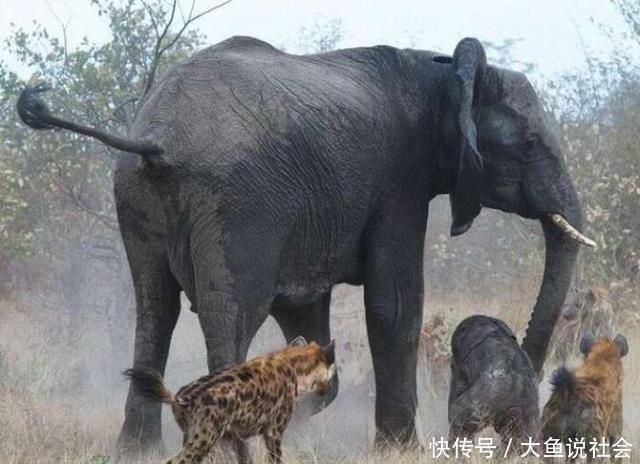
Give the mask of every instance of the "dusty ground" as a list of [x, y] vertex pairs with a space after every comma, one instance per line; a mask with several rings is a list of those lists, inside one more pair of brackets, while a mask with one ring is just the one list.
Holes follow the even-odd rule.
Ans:
[[[23, 313], [14, 305], [4, 304], [0, 309], [0, 464], [62, 463], [104, 464], [116, 461], [111, 455], [121, 421], [126, 385], [119, 379], [119, 372], [128, 366], [130, 359], [116, 359], [106, 363], [94, 354], [101, 349], [65, 352], [64, 357], [50, 347], [60, 347], [60, 340], [52, 340], [40, 319]], [[373, 389], [370, 383], [370, 360], [367, 348], [361, 292], [344, 287], [338, 289], [334, 298], [333, 323], [341, 372], [341, 391], [337, 400], [324, 412], [313, 418], [297, 417], [287, 433], [284, 449], [286, 462], [333, 463], [405, 463], [443, 461], [443, 457], [434, 460], [428, 447], [421, 453], [372, 453], [373, 428]], [[535, 290], [531, 288], [502, 302], [434, 297], [427, 299], [425, 317], [442, 314], [446, 322], [443, 330], [449, 333], [462, 318], [473, 313], [485, 313], [503, 317], [522, 337]], [[204, 346], [194, 314], [184, 310], [175, 335], [168, 370], [168, 384], [175, 388], [204, 372]], [[422, 364], [419, 374], [420, 402], [418, 423], [423, 443], [428, 444], [431, 438], [446, 435], [446, 402], [448, 373], [446, 368], [426, 370]], [[634, 444], [640, 444], [640, 389], [633, 387], [640, 383], [640, 342], [640, 332], [637, 327], [626, 326], [624, 330], [630, 342], [630, 354], [625, 360], [625, 438]], [[252, 349], [253, 353], [279, 347], [284, 342], [270, 320], [260, 332]], [[170, 452], [178, 449], [179, 435], [169, 411], [165, 409], [164, 420], [165, 441]], [[71, 376], [91, 376], [91, 382], [79, 382], [82, 388], [64, 387]], [[255, 439], [254, 453], [260, 461], [265, 462], [262, 444]], [[548, 380], [541, 383], [541, 402], [548, 398]], [[474, 451], [475, 457], [465, 462], [488, 462]], [[140, 462], [160, 462], [159, 456], [150, 456]], [[640, 451], [634, 459], [620, 462], [640, 462]], [[509, 462], [528, 462], [519, 458]]]

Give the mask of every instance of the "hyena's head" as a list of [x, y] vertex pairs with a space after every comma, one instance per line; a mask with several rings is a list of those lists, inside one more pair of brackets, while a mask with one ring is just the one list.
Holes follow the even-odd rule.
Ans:
[[606, 337], [596, 338], [591, 332], [587, 331], [582, 336], [580, 343], [580, 351], [585, 357], [585, 362], [594, 362], [598, 361], [613, 364], [619, 363], [620, 359], [626, 355], [629, 349], [627, 340], [625, 336], [619, 333], [612, 340]]
[[612, 329], [613, 325], [614, 312], [610, 302], [608, 288], [602, 287], [590, 287], [581, 291], [577, 291], [574, 297], [569, 303], [562, 308], [561, 314], [563, 323], [569, 325], [576, 325], [578, 330], [581, 332], [589, 330], [599, 336], [604, 336], [609, 334]]
[[551, 344], [553, 355], [556, 360], [564, 364], [578, 354], [576, 350], [581, 334], [586, 331], [590, 331], [597, 337], [605, 337], [612, 334], [615, 324], [615, 314], [609, 298], [609, 291], [607, 287], [589, 287], [584, 289], [573, 289], [573, 297], [569, 299], [567, 304], [562, 307], [561, 316], [558, 321]]
[[332, 382], [336, 373], [335, 358], [335, 345], [334, 341], [325, 346], [320, 345], [314, 341], [307, 343], [303, 337], [297, 337], [284, 352], [285, 355], [291, 365], [296, 371], [298, 395], [304, 395], [310, 393], [314, 393], [322, 395], [328, 393], [331, 388]]

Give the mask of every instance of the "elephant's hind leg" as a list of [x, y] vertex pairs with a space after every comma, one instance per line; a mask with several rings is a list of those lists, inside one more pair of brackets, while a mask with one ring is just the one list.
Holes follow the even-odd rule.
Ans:
[[[252, 248], [249, 240], [244, 240], [242, 255], [236, 256], [223, 250], [220, 244], [212, 240], [199, 240], [207, 247], [194, 247], [192, 251], [194, 266], [195, 287], [199, 321], [204, 334], [207, 351], [209, 371], [212, 372], [222, 367], [244, 361], [251, 342], [258, 330], [269, 314], [273, 298], [273, 286], [271, 277], [276, 273], [266, 261], [264, 246]], [[219, 263], [221, 254], [226, 258], [225, 263]], [[243, 240], [239, 234], [231, 240]]]
[[[166, 257], [161, 253], [151, 249], [149, 244], [130, 237], [123, 230], [123, 236], [131, 269], [136, 295], [136, 323], [133, 368], [150, 367], [164, 375], [171, 337], [179, 314], [179, 298], [180, 288], [171, 274]], [[125, 408], [125, 418], [118, 440], [118, 448], [121, 453], [130, 454], [157, 448], [163, 449], [161, 431], [161, 404], [152, 402], [140, 396], [134, 388], [130, 386]]]

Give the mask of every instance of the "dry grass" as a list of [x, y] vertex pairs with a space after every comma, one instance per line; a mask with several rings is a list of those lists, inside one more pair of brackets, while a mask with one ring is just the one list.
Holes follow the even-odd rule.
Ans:
[[[126, 385], [118, 378], [118, 372], [127, 367], [130, 359], [117, 359], [105, 364], [92, 350], [61, 350], [61, 340], [55, 340], [42, 321], [18, 312], [14, 306], [0, 307], [0, 464], [54, 463], [83, 464], [103, 464], [115, 462], [112, 451], [121, 421]], [[333, 317], [334, 333], [339, 343], [339, 361], [341, 368], [341, 393], [332, 406], [312, 419], [297, 416], [287, 433], [284, 450], [286, 462], [379, 464], [391, 462], [401, 464], [443, 461], [431, 458], [431, 451], [407, 453], [373, 451], [373, 391], [360, 291], [341, 287], [335, 292]], [[428, 315], [443, 314], [450, 330], [464, 317], [473, 313], [486, 313], [502, 317], [522, 336], [536, 289], [532, 288], [527, 288], [500, 302], [476, 300], [471, 304], [468, 298], [427, 298]], [[186, 310], [181, 317], [170, 359], [168, 383], [175, 388], [204, 371], [204, 349], [196, 318]], [[418, 420], [423, 443], [427, 444], [430, 438], [446, 435], [446, 379], [449, 373], [444, 369], [428, 372], [421, 366], [419, 373], [420, 404]], [[626, 333], [630, 342], [630, 354], [625, 360], [625, 438], [633, 443], [640, 443], [640, 391], [635, 386], [640, 383], [640, 348], [636, 350], [636, 340], [640, 341], [640, 330], [626, 328]], [[261, 331], [251, 350], [255, 353], [280, 346], [283, 341], [270, 321]], [[177, 449], [180, 435], [167, 410], [164, 420], [165, 441], [169, 450]], [[93, 379], [82, 388], [60, 387], [67, 384], [68, 377], [85, 371]], [[262, 444], [255, 440], [254, 453], [259, 462], [266, 462]], [[546, 401], [549, 393], [546, 380], [541, 388], [541, 401]], [[464, 459], [470, 463], [489, 462], [475, 452], [474, 459]], [[139, 462], [161, 462], [160, 456], [149, 456]], [[535, 462], [521, 459], [513, 459], [507, 462]], [[78, 363], [90, 368], [77, 370]], [[87, 346], [79, 343], [77, 349]]]

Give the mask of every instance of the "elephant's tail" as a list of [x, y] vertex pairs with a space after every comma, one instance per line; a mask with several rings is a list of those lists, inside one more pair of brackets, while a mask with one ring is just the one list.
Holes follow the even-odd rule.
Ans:
[[176, 402], [176, 397], [165, 387], [162, 375], [156, 371], [150, 368], [126, 369], [123, 374], [131, 381], [134, 387], [140, 395], [152, 401], [157, 402], [172, 404]]
[[163, 151], [159, 145], [149, 140], [142, 140], [130, 139], [109, 133], [100, 129], [82, 125], [52, 115], [43, 101], [37, 95], [51, 89], [47, 84], [39, 84], [32, 87], [26, 87], [19, 96], [17, 104], [17, 111], [22, 121], [31, 128], [39, 130], [56, 129], [65, 129], [97, 139], [109, 146], [127, 152], [143, 155], [161, 155]]

